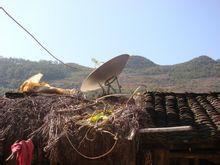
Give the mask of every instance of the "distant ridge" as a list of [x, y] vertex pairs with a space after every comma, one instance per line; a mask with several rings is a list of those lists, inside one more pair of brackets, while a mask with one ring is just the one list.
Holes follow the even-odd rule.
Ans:
[[183, 91], [191, 92], [220, 91], [220, 64], [216, 61], [209, 57], [204, 55], [202, 55], [191, 60], [183, 63], [172, 65], [158, 65], [147, 59], [143, 57], [137, 56], [132, 56], [125, 70], [126, 77], [122, 80], [127, 81], [128, 85], [137, 83], [142, 84], [146, 84], [149, 88], [149, 90], [164, 89], [174, 91], [185, 92]]
[[[128, 62], [127, 67], [128, 68], [133, 68], [148, 67], [163, 66], [165, 65], [160, 65], [156, 64], [152, 61], [142, 56], [134, 55], [132, 56], [131, 56]], [[216, 64], [216, 62], [220, 62], [220, 59], [217, 59], [216, 61], [208, 56], [204, 55], [194, 58], [193, 59], [182, 63], [171, 65], [168, 66], [172, 66], [179, 65], [194, 64], [202, 65], [209, 64]]]
[[156, 64], [150, 60], [144, 57], [135, 55], [130, 57], [126, 66], [128, 68], [136, 68], [149, 67], [153, 67], [157, 65], [158, 64]]
[[176, 78], [177, 79], [181, 80], [182, 79], [189, 79], [213, 77], [219, 77], [220, 75], [220, 68], [217, 62], [211, 58], [203, 55], [193, 59], [187, 62], [181, 63], [182, 64], [177, 64], [172, 66], [171, 76]]
[[202, 65], [208, 64], [213, 63], [211, 64], [216, 64], [216, 61], [213, 59], [205, 55], [204, 55], [197, 57], [185, 63], [192, 63], [197, 64], [195, 63]]
[[[212, 58], [203, 55], [186, 62], [178, 64], [172, 65], [159, 65], [144, 57], [140, 56], [131, 56], [123, 72], [119, 77], [120, 81], [124, 88], [128, 90], [135, 88], [140, 84], [146, 84], [149, 90], [158, 90], [156, 89], [168, 90], [176, 92], [206, 92], [213, 91], [220, 92], [220, 60], [213, 60]], [[42, 60], [38, 62], [35, 62], [27, 60], [12, 58], [8, 58], [0, 57], [0, 95], [5, 91], [13, 89], [17, 89], [18, 87], [25, 79], [34, 74], [41, 72], [44, 74], [43, 81], [49, 82], [52, 85], [65, 88], [79, 88], [84, 78], [91, 72], [92, 68], [85, 67], [74, 63], [67, 63], [76, 68], [72, 70], [59, 63], [51, 61], [46, 61]]]

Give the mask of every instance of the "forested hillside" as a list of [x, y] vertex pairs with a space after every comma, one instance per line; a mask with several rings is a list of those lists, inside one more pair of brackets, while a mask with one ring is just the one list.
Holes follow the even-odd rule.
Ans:
[[[220, 63], [214, 60], [207, 56], [201, 56], [180, 64], [172, 65], [158, 65], [149, 60], [147, 65], [140, 67], [134, 69], [133, 67], [129, 67], [125, 69], [125, 73], [123, 77], [124, 82], [132, 86], [136, 83], [148, 85], [149, 90], [163, 90], [185, 92], [183, 91], [192, 92], [198, 92], [205, 91], [203, 92], [216, 91], [220, 91]], [[131, 57], [128, 64], [131, 63], [134, 65], [134, 61]], [[137, 59], [136, 56], [132, 57]]]
[[50, 84], [66, 88], [74, 88], [78, 87], [83, 78], [90, 72], [90, 69], [73, 63], [69, 63], [68, 65], [73, 66], [70, 68], [56, 62], [50, 61], [43, 61], [35, 62], [21, 59], [9, 58], [0, 58], [0, 88], [1, 92], [12, 89], [17, 89], [22, 82], [30, 76], [40, 72], [44, 74], [43, 81], [49, 82]]
[[[140, 84], [146, 84], [149, 90], [160, 90], [198, 92], [205, 91], [203, 92], [212, 91], [220, 91], [220, 65], [219, 60], [214, 60], [206, 56], [202, 56], [180, 64], [172, 65], [159, 65], [143, 57], [139, 56], [131, 56], [125, 69], [120, 76], [120, 80], [124, 88], [129, 90], [135, 88]], [[42, 61], [36, 62], [20, 59], [10, 58], [6, 58], [0, 57], [0, 93], [3, 94], [3, 92], [14, 89], [17, 89], [22, 82], [27, 78], [34, 74], [40, 72], [44, 74], [43, 80], [55, 86], [66, 88], [79, 88], [82, 81], [93, 69], [72, 63], [68, 64], [75, 68], [69, 68], [63, 65], [56, 62], [48, 61]]]

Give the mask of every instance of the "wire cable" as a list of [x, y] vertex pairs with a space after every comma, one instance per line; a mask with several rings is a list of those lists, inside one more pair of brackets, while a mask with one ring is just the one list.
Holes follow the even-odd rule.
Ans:
[[70, 65], [66, 64], [62, 61], [59, 59], [49, 51], [46, 47], [42, 45], [38, 39], [32, 34], [23, 26], [14, 18], [2, 7], [0, 5], [0, 9], [11, 19], [22, 29], [32, 37], [32, 39], [33, 39], [37, 42], [39, 46], [43, 48], [48, 54], [61, 63], [66, 66], [73, 69], [75, 69], [77, 68]]

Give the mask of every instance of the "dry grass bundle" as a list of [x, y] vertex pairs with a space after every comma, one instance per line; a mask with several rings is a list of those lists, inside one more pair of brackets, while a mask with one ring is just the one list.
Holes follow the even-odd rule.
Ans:
[[16, 140], [23, 139], [32, 138], [35, 144], [39, 144], [49, 156], [50, 160], [55, 162], [76, 161], [80, 158], [93, 159], [91, 160], [98, 159], [105, 157], [107, 155], [116, 153], [119, 154], [129, 150], [128, 144], [130, 139], [131, 141], [139, 128], [148, 126], [151, 123], [150, 118], [145, 110], [131, 102], [127, 103], [126, 99], [113, 98], [93, 100], [87, 100], [80, 96], [41, 95], [33, 97], [28, 97], [11, 100], [4, 98], [0, 98], [0, 137], [4, 138], [4, 141], [10, 144]]

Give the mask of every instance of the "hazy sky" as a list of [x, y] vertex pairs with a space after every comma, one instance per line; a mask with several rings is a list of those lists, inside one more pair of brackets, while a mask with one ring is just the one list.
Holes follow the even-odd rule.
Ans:
[[[91, 58], [95, 58], [100, 61], [105, 61], [117, 55], [125, 53], [133, 55], [141, 55], [159, 64], [173, 64], [183, 62], [204, 54], [216, 59], [220, 58], [220, 0], [62, 0], [0, 0], [0, 5], [3, 7], [42, 42], [45, 46], [59, 58], [66, 62], [73, 62], [88, 66], [92, 66]], [[36, 60], [44, 59], [47, 60], [54, 60], [43, 50], [23, 31], [15, 24], [0, 10], [0, 55], [6, 57], [15, 57]]]

